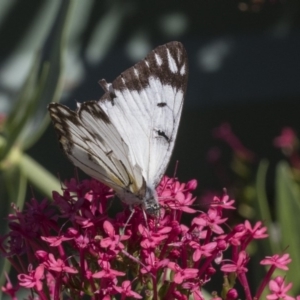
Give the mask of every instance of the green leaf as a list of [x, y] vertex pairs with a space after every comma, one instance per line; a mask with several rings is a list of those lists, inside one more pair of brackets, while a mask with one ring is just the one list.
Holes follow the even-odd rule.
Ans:
[[0, 154], [0, 159], [3, 159], [8, 153], [19, 137], [26, 126], [29, 118], [32, 117], [36, 103], [38, 100], [35, 96], [37, 86], [38, 78], [38, 71], [40, 63], [40, 55], [37, 55], [33, 65], [25, 82], [21, 90], [18, 95], [17, 99], [14, 106], [9, 114], [4, 126], [4, 135], [6, 138], [7, 142], [6, 146]]
[[44, 194], [51, 199], [52, 197], [52, 191], [56, 191], [61, 192], [61, 185], [57, 178], [55, 177], [36, 161], [26, 154], [23, 154], [20, 159], [20, 167], [22, 171], [28, 180], [38, 189]]
[[300, 237], [299, 233], [300, 227], [300, 193], [298, 185], [293, 181], [293, 175], [289, 166], [286, 162], [280, 162], [277, 167], [276, 174], [276, 215], [280, 225], [281, 233], [281, 243], [282, 247], [281, 250], [290, 253], [293, 262], [288, 266], [289, 270], [286, 277], [286, 282], [293, 282], [293, 292], [299, 293], [300, 289], [299, 273], [300, 259]]
[[[257, 200], [254, 205], [255, 205], [255, 209], [258, 215], [256, 219], [263, 221], [265, 226], [267, 226], [269, 235], [273, 230], [274, 224], [271, 215], [271, 210], [268, 201], [266, 193], [266, 176], [269, 164], [267, 160], [262, 160], [259, 164], [258, 170], [256, 178], [256, 190]], [[263, 255], [271, 255], [279, 252], [278, 243], [272, 240], [272, 238], [262, 240], [259, 244], [262, 246]]]

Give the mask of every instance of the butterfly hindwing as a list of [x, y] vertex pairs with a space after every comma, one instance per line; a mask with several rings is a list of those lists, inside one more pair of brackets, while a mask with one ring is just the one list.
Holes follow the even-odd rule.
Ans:
[[180, 119], [187, 82], [188, 67], [187, 69], [187, 55], [181, 43], [177, 42], [173, 42], [160, 46], [148, 54], [146, 58], [124, 72], [119, 76], [108, 86], [108, 90], [100, 100], [99, 104], [114, 123], [118, 131], [129, 148], [130, 158], [133, 163], [141, 167], [146, 182], [153, 185], [157, 185], [165, 171], [172, 153]]

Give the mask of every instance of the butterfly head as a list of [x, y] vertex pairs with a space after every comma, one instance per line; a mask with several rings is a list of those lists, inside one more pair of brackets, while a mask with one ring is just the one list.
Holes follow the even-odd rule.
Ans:
[[160, 206], [158, 201], [158, 197], [155, 188], [146, 187], [146, 193], [144, 199], [143, 207], [146, 213], [149, 215], [158, 217], [159, 215], [160, 210]]

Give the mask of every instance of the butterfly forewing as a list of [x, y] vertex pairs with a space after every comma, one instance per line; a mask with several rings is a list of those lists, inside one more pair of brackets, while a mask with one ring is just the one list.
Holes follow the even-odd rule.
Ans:
[[130, 176], [134, 176], [138, 186], [131, 188], [136, 192], [141, 188], [143, 183], [141, 173], [135, 171], [133, 166], [130, 164], [128, 156], [128, 148], [111, 122], [95, 100], [81, 104], [77, 112], [74, 112], [65, 106], [55, 103], [51, 103], [48, 109], [58, 135], [61, 146], [68, 157], [72, 162], [86, 173], [113, 188], [117, 191], [122, 188], [130, 186], [132, 182]]
[[187, 82], [187, 56], [182, 44], [178, 42], [172, 42], [157, 48], [148, 54], [146, 58], [124, 72], [109, 85], [104, 79], [100, 82], [106, 92], [99, 101], [89, 101], [79, 105], [75, 112], [60, 104], [51, 103], [48, 108], [62, 147], [67, 156], [72, 162], [86, 173], [114, 189], [122, 201], [130, 205], [135, 204], [141, 204], [147, 212], [153, 214], [157, 210], [158, 204], [155, 188], [165, 171], [173, 150], [181, 114]]
[[[155, 49], [143, 60], [124, 72], [113, 81], [109, 89], [100, 100], [99, 104], [112, 120], [116, 120], [115, 125], [118, 131], [129, 148], [130, 156], [132, 162], [137, 164], [142, 168], [143, 176], [148, 184], [157, 185], [165, 171], [173, 150], [181, 114], [184, 97], [187, 83], [187, 76], [188, 72], [186, 52], [181, 43], [177, 42], [172, 42]], [[127, 129], [132, 127], [132, 131]]]

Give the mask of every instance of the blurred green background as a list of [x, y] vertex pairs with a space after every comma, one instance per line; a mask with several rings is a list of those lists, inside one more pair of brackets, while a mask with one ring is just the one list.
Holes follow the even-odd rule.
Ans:
[[[34, 194], [51, 196], [51, 189], [59, 189], [58, 176], [62, 180], [74, 176], [74, 168], [59, 149], [54, 130], [49, 124], [46, 108], [50, 101], [59, 101], [75, 109], [76, 101], [98, 100], [103, 93], [97, 82], [104, 77], [109, 83], [123, 71], [142, 58], [155, 47], [173, 40], [181, 41], [187, 50], [189, 61], [189, 83], [176, 145], [169, 167], [168, 174], [173, 175], [175, 164], [179, 159], [177, 175], [182, 182], [195, 178], [199, 181], [198, 196], [210, 190], [221, 190], [225, 185], [232, 193], [232, 197], [239, 197], [246, 203], [251, 197], [255, 204], [250, 205], [257, 217], [267, 221], [283, 219], [275, 212], [275, 199], [278, 207], [292, 198], [297, 204], [299, 193], [298, 181], [291, 175], [291, 180], [282, 187], [282, 181], [276, 185], [278, 178], [288, 178], [289, 166], [280, 161], [283, 157], [280, 151], [273, 146], [273, 140], [285, 125], [300, 131], [300, 53], [300, 2], [296, 0], [279, 1], [274, 0], [143, 1], [137, 0], [119, 1], [73, 0], [69, 1], [37, 0], [24, 1], [0, 0], [0, 102], [1, 214], [3, 218], [9, 212], [9, 203], [13, 201], [22, 207], [25, 198], [31, 197], [31, 191], [27, 189], [27, 183], [33, 186]], [[239, 166], [234, 168], [232, 149], [213, 137], [212, 129], [227, 121], [236, 135], [255, 155], [255, 160], [247, 163], [239, 161]], [[216, 177], [215, 171], [207, 158], [208, 152], [215, 144], [220, 150], [223, 161], [229, 170], [229, 176], [240, 177], [239, 182], [232, 179], [225, 182]], [[299, 249], [297, 231], [280, 246], [265, 246], [270, 250], [282, 250], [296, 239], [295, 251]], [[256, 207], [258, 202], [271, 206], [270, 214], [264, 215], [266, 208]], [[290, 210], [298, 212], [298, 204]], [[7, 227], [3, 225], [1, 233], [5, 232]], [[244, 211], [241, 216], [249, 217]], [[294, 289], [299, 291], [299, 284]]]

